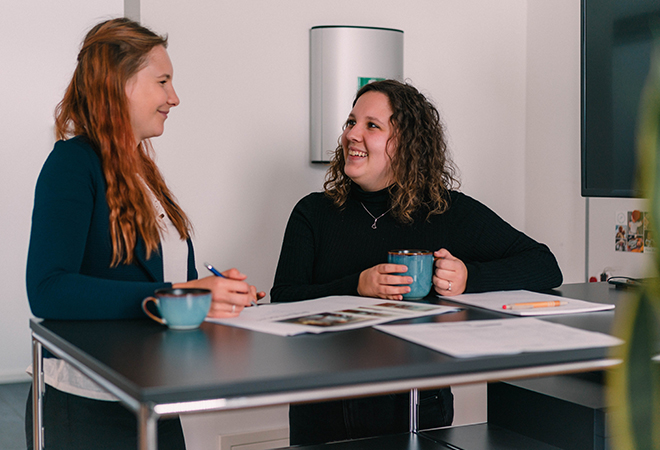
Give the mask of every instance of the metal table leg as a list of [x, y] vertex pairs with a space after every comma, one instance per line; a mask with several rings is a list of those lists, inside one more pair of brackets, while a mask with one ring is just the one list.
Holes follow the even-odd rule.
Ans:
[[141, 404], [138, 416], [138, 446], [139, 450], [157, 450], [158, 445], [157, 426], [158, 416], [154, 411], [152, 405]]
[[33, 441], [34, 449], [39, 450], [43, 450], [44, 446], [43, 406], [44, 386], [43, 359], [43, 348], [41, 343], [32, 335], [32, 348], [33, 364], [32, 384], [33, 396], [32, 400], [33, 418]]
[[419, 429], [419, 394], [418, 389], [414, 388], [410, 392], [410, 402], [409, 425], [409, 433], [417, 433]]

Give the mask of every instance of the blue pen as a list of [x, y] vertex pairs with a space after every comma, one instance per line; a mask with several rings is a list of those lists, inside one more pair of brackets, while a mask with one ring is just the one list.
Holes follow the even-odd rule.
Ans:
[[[223, 278], [227, 278], [210, 264], [208, 263], [204, 263], [204, 266], [212, 273], [216, 276], [222, 277]], [[251, 305], [254, 306], [258, 306], [258, 305], [255, 301], [251, 301]]]
[[208, 263], [204, 263], [204, 266], [212, 273], [216, 276], [223, 277], [221, 278], [226, 278], [225, 276], [215, 269], [212, 265]]

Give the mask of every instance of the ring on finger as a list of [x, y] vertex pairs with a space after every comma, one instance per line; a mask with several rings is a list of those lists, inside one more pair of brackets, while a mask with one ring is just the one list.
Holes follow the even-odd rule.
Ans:
[[447, 290], [450, 291], [452, 290], [452, 285], [451, 281], [448, 281], [448, 286]]
[[235, 311], [236, 305], [232, 305], [232, 309], [231, 312], [234, 313], [235, 313]]

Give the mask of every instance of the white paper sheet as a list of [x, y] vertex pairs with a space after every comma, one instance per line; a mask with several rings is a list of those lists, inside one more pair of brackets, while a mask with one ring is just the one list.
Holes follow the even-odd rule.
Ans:
[[[615, 305], [609, 304], [595, 303], [586, 301], [551, 295], [522, 290], [514, 291], [499, 291], [475, 294], [462, 294], [457, 296], [446, 298], [448, 300], [494, 311], [519, 316], [538, 316], [583, 313], [601, 311], [614, 309]], [[559, 306], [524, 309], [503, 309], [503, 305], [508, 305], [516, 303], [539, 302], [544, 302], [547, 301], [566, 301], [566, 305]]]
[[286, 303], [266, 304], [244, 309], [239, 317], [226, 319], [206, 319], [210, 322], [250, 329], [256, 331], [284, 336], [306, 333], [324, 333], [366, 327], [402, 319], [408, 319], [457, 311], [459, 308], [450, 307], [417, 302], [394, 301], [372, 298], [349, 296], [332, 296], [319, 299]]
[[458, 358], [465, 358], [490, 355], [514, 354], [526, 352], [551, 351], [614, 346], [623, 343], [620, 339], [601, 333], [587, 331], [563, 325], [532, 318], [481, 320], [458, 322], [393, 325], [381, 325], [374, 328], [392, 335]]

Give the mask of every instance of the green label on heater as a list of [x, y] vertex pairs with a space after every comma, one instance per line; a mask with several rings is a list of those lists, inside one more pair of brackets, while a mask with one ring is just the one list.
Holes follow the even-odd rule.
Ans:
[[362, 88], [364, 86], [372, 82], [385, 80], [385, 78], [367, 77], [358, 77], [358, 90]]

